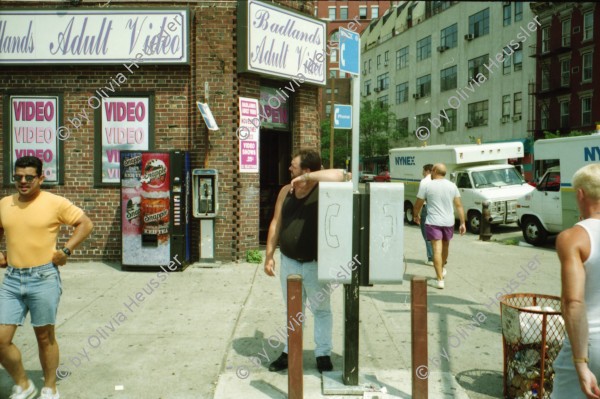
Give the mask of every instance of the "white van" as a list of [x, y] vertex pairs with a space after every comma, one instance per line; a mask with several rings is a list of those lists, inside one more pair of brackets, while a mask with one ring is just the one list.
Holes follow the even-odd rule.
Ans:
[[491, 224], [503, 224], [517, 222], [516, 205], [517, 199], [534, 190], [532, 186], [526, 183], [521, 174], [513, 165], [508, 164], [508, 158], [523, 158], [523, 144], [519, 142], [509, 142], [505, 143], [456, 145], [438, 145], [422, 147], [397, 148], [390, 150], [390, 168], [391, 182], [405, 182], [405, 201], [404, 205], [405, 221], [413, 223], [413, 206], [415, 202], [419, 183], [422, 178], [422, 169], [425, 164], [445, 163], [447, 170], [446, 178], [455, 183], [459, 189], [467, 223], [467, 229], [474, 234], [479, 234], [482, 204], [486, 200], [490, 201]]
[[556, 234], [565, 229], [573, 226], [579, 220], [579, 211], [577, 206], [575, 193], [572, 184], [572, 177], [577, 170], [587, 164], [600, 162], [600, 133], [591, 135], [539, 140], [534, 142], [534, 158], [539, 169], [545, 169], [541, 164], [552, 165], [544, 174], [533, 192], [519, 199], [517, 210], [524, 238], [529, 243], [535, 245], [544, 245], [549, 234]]

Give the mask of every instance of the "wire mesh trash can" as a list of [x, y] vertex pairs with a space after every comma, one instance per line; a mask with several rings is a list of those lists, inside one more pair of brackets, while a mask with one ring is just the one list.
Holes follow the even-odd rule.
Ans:
[[565, 333], [564, 321], [561, 314], [561, 298], [554, 296], [525, 293], [504, 295], [500, 298], [502, 333], [504, 360], [504, 397], [512, 399], [549, 398], [552, 391], [554, 376], [553, 363], [561, 349]]

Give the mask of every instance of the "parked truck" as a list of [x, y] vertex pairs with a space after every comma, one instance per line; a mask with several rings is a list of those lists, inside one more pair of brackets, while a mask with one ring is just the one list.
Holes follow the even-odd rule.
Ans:
[[538, 246], [546, 242], [548, 235], [555, 234], [574, 225], [579, 220], [579, 212], [572, 183], [573, 174], [580, 168], [587, 164], [600, 162], [600, 134], [593, 135], [537, 140], [534, 144], [534, 156], [537, 172], [545, 172], [537, 184], [535, 190], [518, 200], [517, 211], [524, 238], [528, 243]]
[[390, 173], [392, 182], [403, 182], [405, 186], [405, 198], [404, 209], [406, 222], [413, 223], [413, 206], [416, 200], [419, 183], [422, 178], [422, 169], [425, 164], [445, 163], [447, 170], [446, 178], [455, 183], [460, 192], [468, 229], [471, 233], [479, 234], [483, 201], [490, 201], [491, 224], [504, 224], [517, 222], [516, 200], [535, 189], [526, 183], [521, 174], [508, 160], [523, 157], [523, 144], [519, 142], [453, 145], [438, 145], [422, 147], [397, 148], [390, 150]]

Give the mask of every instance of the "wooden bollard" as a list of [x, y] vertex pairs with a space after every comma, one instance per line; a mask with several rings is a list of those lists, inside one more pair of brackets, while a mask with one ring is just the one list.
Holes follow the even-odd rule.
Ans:
[[426, 278], [421, 276], [415, 276], [411, 281], [411, 335], [412, 357], [412, 399], [428, 399], [428, 380], [429, 372], [428, 368], [427, 323], [427, 289]]
[[[288, 329], [288, 399], [303, 399], [303, 343], [302, 324], [300, 328]], [[302, 312], [302, 276], [295, 274], [287, 277], [287, 319], [288, 325], [292, 325], [298, 322], [296, 316], [298, 313]]]

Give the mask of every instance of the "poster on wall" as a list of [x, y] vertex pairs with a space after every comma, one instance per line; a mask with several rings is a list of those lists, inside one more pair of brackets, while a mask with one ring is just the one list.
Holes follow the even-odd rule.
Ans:
[[61, 122], [60, 96], [11, 95], [5, 107], [5, 115], [8, 115], [8, 139], [4, 140], [4, 152], [11, 155], [5, 157], [5, 170], [10, 172], [4, 174], [4, 185], [12, 184], [12, 177], [14, 173], [14, 162], [19, 158], [25, 156], [34, 156], [42, 160], [43, 166], [44, 184], [62, 184], [62, 143], [56, 132]]
[[238, 131], [239, 143], [239, 156], [240, 172], [245, 173], [259, 173], [259, 160], [258, 162], [259, 146], [260, 122], [258, 109], [259, 103], [257, 99], [239, 97], [240, 123]]
[[117, 97], [103, 98], [100, 107], [96, 110], [95, 121], [96, 130], [95, 183], [99, 185], [120, 185], [120, 151], [125, 150], [145, 151], [153, 149], [153, 96], [132, 97]]
[[260, 91], [260, 109], [261, 125], [266, 128], [287, 130], [289, 127], [289, 104], [286, 98], [278, 93], [276, 88], [265, 86], [261, 86]]

